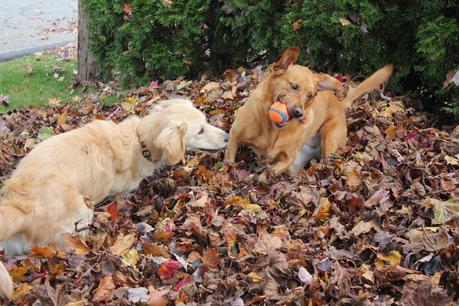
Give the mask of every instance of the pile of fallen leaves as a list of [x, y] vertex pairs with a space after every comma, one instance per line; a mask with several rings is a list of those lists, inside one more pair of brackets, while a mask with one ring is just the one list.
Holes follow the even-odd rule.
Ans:
[[[237, 165], [223, 163], [223, 153], [208, 154], [190, 153], [185, 164], [162, 170], [143, 182], [135, 193], [110, 198], [96, 206], [96, 215], [89, 236], [69, 235], [64, 238], [71, 250], [67, 253], [55, 246], [36, 246], [28, 255], [14, 258], [0, 257], [11, 273], [17, 286], [13, 301], [19, 305], [41, 304], [74, 305], [98, 304], [117, 305], [140, 303], [151, 305], [313, 305], [336, 304], [359, 305], [452, 305], [459, 297], [459, 251], [458, 128], [448, 132], [429, 127], [428, 118], [404, 107], [399, 100], [382, 95], [369, 95], [355, 102], [348, 114], [349, 136], [347, 144], [330, 160], [314, 162], [297, 177], [274, 176], [256, 160], [248, 148], [242, 148]], [[163, 98], [179, 94], [193, 99], [196, 106], [207, 113], [211, 123], [228, 130], [236, 110], [263, 76], [262, 68], [249, 70], [240, 69], [225, 72], [223, 80], [211, 81], [204, 77], [197, 81], [175, 80], [140, 88], [118, 105], [102, 106], [88, 97], [78, 104], [19, 110], [0, 116], [0, 176], [6, 179], [20, 159], [39, 142], [55, 134], [70, 130], [94, 119], [121, 120], [131, 114], [145, 115], [150, 105]]]

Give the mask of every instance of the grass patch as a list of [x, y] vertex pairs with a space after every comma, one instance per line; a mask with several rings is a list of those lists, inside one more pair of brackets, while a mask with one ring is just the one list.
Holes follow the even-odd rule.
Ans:
[[[0, 105], [0, 112], [2, 112], [27, 106], [34, 106], [38, 107], [48, 105], [51, 98], [53, 102], [60, 101], [61, 104], [68, 103], [79, 100], [83, 91], [82, 87], [73, 87], [74, 72], [78, 69], [76, 60], [65, 61], [53, 54], [44, 54], [39, 56], [28, 56], [6, 62], [0, 63], [0, 93], [9, 97], [9, 105]], [[119, 98], [115, 96], [109, 96], [101, 99], [100, 103], [109, 104], [118, 102]]]

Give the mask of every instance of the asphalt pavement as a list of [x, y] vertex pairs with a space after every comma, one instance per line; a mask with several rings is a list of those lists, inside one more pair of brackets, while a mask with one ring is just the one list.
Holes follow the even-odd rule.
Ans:
[[57, 47], [75, 41], [77, 37], [77, 30], [76, 26], [77, 16], [77, 0], [43, 0], [39, 1], [29, 0], [0, 0], [0, 61], [4, 61], [54, 47]]

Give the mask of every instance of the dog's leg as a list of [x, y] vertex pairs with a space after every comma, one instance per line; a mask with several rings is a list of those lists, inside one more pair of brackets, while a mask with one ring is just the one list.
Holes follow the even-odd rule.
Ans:
[[65, 220], [62, 220], [62, 225], [56, 228], [56, 236], [54, 242], [60, 247], [66, 249], [67, 246], [63, 239], [63, 234], [69, 233], [73, 233], [75, 229], [82, 229], [79, 235], [85, 236], [89, 232], [88, 227], [91, 224], [94, 214], [92, 207], [90, 207], [90, 203], [74, 188], [70, 186], [66, 186], [65, 202], [65, 206], [71, 211]]
[[347, 134], [347, 127], [345, 118], [335, 118], [326, 122], [323, 126], [321, 130], [321, 139], [322, 145], [321, 158], [324, 159], [337, 150], [339, 146], [346, 142]]
[[232, 131], [230, 131], [230, 136], [227, 148], [225, 152], [225, 160], [229, 161], [230, 162], [235, 162], [236, 156], [239, 146], [239, 138], [237, 134]]
[[273, 174], [278, 175], [286, 171], [291, 165], [294, 161], [294, 157], [293, 159], [291, 155], [284, 154], [283, 152], [283, 154], [279, 154], [276, 158], [277, 159], [276, 163], [272, 166], [269, 168], [275, 173]]

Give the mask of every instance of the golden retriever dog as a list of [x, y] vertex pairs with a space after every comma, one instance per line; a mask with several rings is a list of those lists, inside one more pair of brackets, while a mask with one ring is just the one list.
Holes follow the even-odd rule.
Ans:
[[[21, 160], [9, 179], [5, 181], [1, 191], [0, 210], [0, 248], [5, 249], [7, 255], [24, 254], [36, 245], [45, 245], [53, 242], [65, 248], [61, 234], [74, 232], [76, 223], [80, 229], [87, 227], [93, 219], [92, 205], [115, 193], [133, 191], [141, 181], [162, 165], [174, 165], [184, 159], [185, 150], [202, 150], [207, 151], [220, 150], [227, 146], [228, 137], [227, 133], [207, 123], [205, 115], [195, 108], [190, 101], [177, 99], [157, 103], [151, 110], [149, 115], [142, 118], [134, 116], [126, 119], [118, 124], [108, 121], [97, 120], [77, 129], [49, 138], [38, 145]], [[13, 283], [4, 265], [0, 261], [0, 295], [9, 298], [13, 291]]]
[[[262, 163], [268, 163], [275, 174], [287, 172], [295, 176], [313, 158], [319, 157], [325, 158], [336, 151], [338, 147], [346, 141], [347, 134], [346, 111], [353, 101], [364, 94], [376, 89], [390, 78], [393, 70], [393, 65], [387, 65], [377, 71], [351, 91], [342, 102], [336, 97], [333, 91], [342, 89], [342, 83], [328, 74], [315, 74], [306, 67], [295, 64], [299, 54], [299, 48], [290, 48], [285, 50], [280, 59], [271, 66], [271, 71], [267, 78], [258, 84], [245, 104], [237, 110], [235, 119], [230, 131], [230, 138], [225, 155], [226, 160], [234, 163], [240, 143], [251, 146]], [[292, 119], [281, 125], [276, 125], [270, 120], [268, 113], [271, 105], [276, 102], [285, 103]]]

